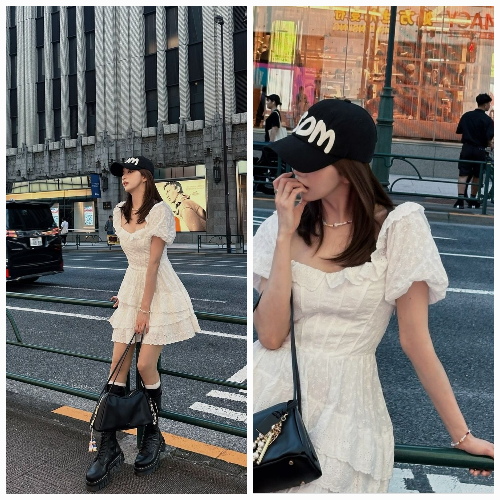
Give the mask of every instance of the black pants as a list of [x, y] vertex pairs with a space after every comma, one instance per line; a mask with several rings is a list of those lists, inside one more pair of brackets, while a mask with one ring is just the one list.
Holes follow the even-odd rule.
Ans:
[[459, 176], [468, 176], [472, 175], [473, 177], [478, 178], [480, 173], [480, 164], [472, 164], [462, 160], [480, 161], [484, 161], [486, 158], [486, 150], [483, 148], [481, 148], [467, 144], [463, 144], [462, 149], [460, 155], [460, 160], [458, 164]]

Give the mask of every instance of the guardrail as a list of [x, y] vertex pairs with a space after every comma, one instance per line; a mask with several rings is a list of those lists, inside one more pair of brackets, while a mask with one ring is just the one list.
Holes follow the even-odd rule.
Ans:
[[[241, 437], [246, 437], [246, 429], [239, 427], [220, 423], [187, 415], [161, 410], [159, 415], [165, 418]], [[13, 341], [7, 340], [7, 345], [48, 352], [95, 361], [111, 364], [112, 359], [49, 347], [23, 343], [19, 330], [11, 313], [7, 309], [7, 317], [12, 327], [17, 340]], [[99, 394], [69, 386], [14, 373], [7, 372], [7, 379], [18, 381], [95, 401], [99, 399]], [[7, 298], [66, 304], [104, 308], [113, 308], [113, 303], [101, 301], [10, 292], [6, 292]], [[161, 368], [161, 356], [158, 362], [158, 370], [160, 374], [204, 382], [212, 384], [247, 390], [246, 384], [231, 382], [195, 374], [180, 372]], [[234, 324], [246, 325], [248, 320], [244, 317], [234, 316], [195, 311], [197, 319]], [[130, 374], [127, 378], [127, 390], [130, 390]], [[136, 343], [136, 360], [140, 346]], [[138, 442], [141, 437], [138, 431]]]
[[[487, 213], [488, 200], [494, 202], [493, 177], [494, 163], [492, 158], [487, 157], [485, 161], [471, 161], [467, 160], [468, 163], [480, 165], [479, 183], [460, 183], [457, 181], [446, 181], [422, 177], [414, 163], [415, 160], [457, 163], [464, 160], [455, 159], [405, 155], [375, 153], [373, 157], [383, 158], [385, 167], [390, 169], [396, 160], [402, 161], [410, 165], [415, 171], [417, 177], [400, 177], [391, 184], [388, 189], [389, 194], [398, 195], [423, 197], [438, 198], [456, 200], [458, 195], [448, 195], [420, 192], [395, 191], [394, 185], [403, 180], [409, 180], [419, 182], [450, 184], [458, 185], [463, 184], [478, 187], [478, 198], [464, 197], [464, 201], [475, 201], [479, 200], [481, 203], [481, 211], [483, 215]], [[276, 165], [254, 165], [254, 193], [259, 185], [263, 185], [265, 192], [272, 193], [272, 180], [283, 173], [290, 171], [289, 166], [283, 163], [278, 156]], [[253, 149], [256, 151], [261, 151], [270, 143], [260, 142], [253, 142]]]
[[[217, 245], [218, 249], [227, 249], [227, 235], [203, 234], [198, 234], [197, 238], [198, 248], [198, 254], [203, 245]], [[235, 241], [235, 249], [238, 249], [245, 253], [244, 244], [244, 236], [237, 234], [235, 235], [231, 235], [231, 246], [233, 245], [233, 241]]]

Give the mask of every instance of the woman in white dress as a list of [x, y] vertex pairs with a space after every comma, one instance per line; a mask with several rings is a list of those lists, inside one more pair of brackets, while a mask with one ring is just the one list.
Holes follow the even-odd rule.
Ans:
[[[261, 225], [254, 238], [254, 287], [263, 294], [253, 316], [259, 340], [254, 344], [254, 413], [291, 398], [293, 391], [289, 330], [290, 312], [290, 294], [293, 290], [295, 332], [302, 397], [302, 416], [321, 465], [323, 476], [311, 483], [291, 488], [287, 492], [313, 493], [336, 492], [387, 492], [394, 461], [394, 442], [392, 425], [385, 403], [377, 371], [375, 352], [396, 307], [398, 317], [401, 345], [443, 421], [456, 447], [473, 454], [493, 456], [493, 444], [472, 436], [458, 406], [446, 374], [434, 351], [428, 328], [428, 306], [445, 297], [448, 281], [422, 207], [414, 203], [404, 203], [395, 208], [369, 167], [376, 141], [376, 128], [370, 115], [361, 107], [344, 100], [324, 100], [308, 109], [290, 136], [269, 146], [294, 170], [274, 180], [276, 212]], [[490, 475], [488, 471], [470, 471], [475, 475]]]
[[[142, 343], [137, 365], [146, 390], [158, 409], [161, 409], [161, 384], [156, 365], [164, 345], [193, 338], [199, 327], [189, 296], [167, 257], [167, 246], [172, 244], [176, 235], [174, 216], [169, 206], [163, 202], [154, 182], [154, 166], [149, 159], [139, 156], [127, 159], [124, 163], [116, 162], [111, 165], [112, 174], [121, 177], [123, 186], [127, 194], [127, 199], [116, 206], [113, 213], [113, 224], [128, 261], [128, 267], [117, 295], [112, 297], [116, 310], [109, 320], [113, 328], [113, 352], [110, 375], [132, 338]], [[87, 489], [92, 492], [101, 489], [109, 482], [111, 469], [123, 462], [124, 457], [116, 438], [116, 432], [102, 432], [98, 454], [87, 472]], [[134, 470], [137, 475], [146, 475], [155, 472], [159, 466], [159, 453], [165, 450], [165, 443], [157, 423], [145, 427], [140, 449], [135, 461]], [[108, 390], [124, 396], [126, 382], [135, 349], [129, 349], [115, 382]]]

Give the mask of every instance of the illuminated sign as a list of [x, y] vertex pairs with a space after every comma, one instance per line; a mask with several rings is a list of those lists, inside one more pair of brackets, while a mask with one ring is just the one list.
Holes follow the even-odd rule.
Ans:
[[296, 26], [294, 21], [273, 21], [272, 25], [271, 52], [270, 62], [277, 63], [293, 64], [294, 62], [296, 39]]

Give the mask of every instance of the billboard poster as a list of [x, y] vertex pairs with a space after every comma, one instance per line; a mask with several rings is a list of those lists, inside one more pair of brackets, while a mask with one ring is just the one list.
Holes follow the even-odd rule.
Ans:
[[93, 204], [89, 205], [84, 205], [84, 225], [87, 226], [94, 226], [94, 208]]
[[55, 223], [59, 228], [59, 203], [55, 203], [55, 204], [51, 206], [51, 212]]
[[193, 180], [173, 180], [155, 183], [159, 192], [165, 202], [169, 205], [173, 212], [176, 220], [176, 232], [206, 232], [206, 179], [195, 179]]

